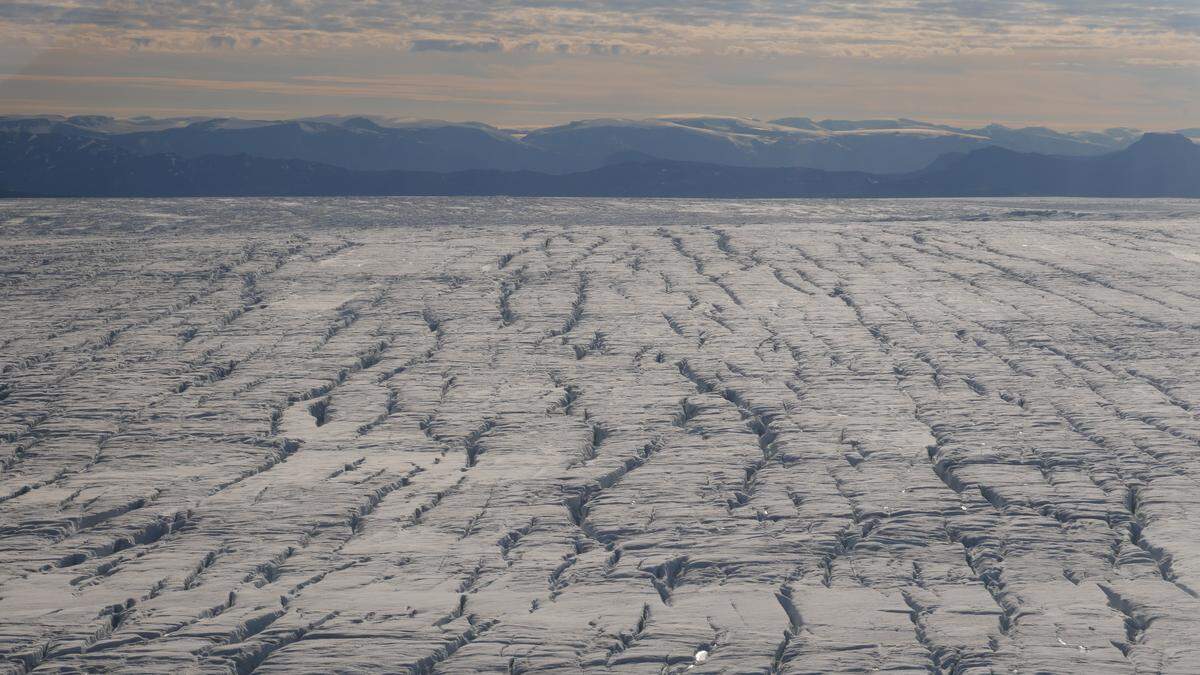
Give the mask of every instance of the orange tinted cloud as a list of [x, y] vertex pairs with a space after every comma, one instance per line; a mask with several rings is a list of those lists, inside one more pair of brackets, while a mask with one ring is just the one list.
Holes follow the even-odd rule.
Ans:
[[1156, 0], [1153, 4], [1094, 0], [886, 0], [872, 2], [800, 0], [538, 0], [460, 0], [376, 2], [329, 0], [60, 0], [42, 3], [6, 3], [0, 11], [0, 71], [16, 74], [0, 87], [0, 109], [37, 101], [78, 111], [104, 87], [111, 93], [104, 105], [138, 109], [177, 107], [208, 111], [276, 110], [279, 116], [312, 112], [381, 113], [533, 124], [598, 114], [635, 116], [684, 110], [780, 116], [799, 114], [847, 116], [902, 115], [941, 119], [1033, 121], [1081, 126], [1193, 124], [1200, 96], [1200, 8], [1194, 0]]

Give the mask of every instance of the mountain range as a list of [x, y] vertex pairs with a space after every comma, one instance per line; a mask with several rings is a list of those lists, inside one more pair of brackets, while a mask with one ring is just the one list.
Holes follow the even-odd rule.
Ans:
[[273, 122], [226, 119], [173, 119], [41, 116], [0, 118], [0, 196], [387, 195], [489, 195], [706, 197], [995, 196], [1200, 196], [1200, 148], [1188, 138], [1196, 129], [1174, 134], [1146, 134], [1130, 129], [1067, 133], [1038, 128], [1013, 129], [996, 125], [970, 130], [905, 120], [843, 121], [791, 118], [765, 122], [735, 118], [675, 118], [640, 121], [592, 120], [532, 131], [505, 130], [480, 124], [394, 121], [377, 118], [320, 118]]
[[996, 146], [1022, 152], [1089, 157], [1122, 149], [1141, 137], [1139, 130], [1120, 128], [1099, 132], [1060, 132], [1040, 127], [1012, 128], [994, 124], [979, 128], [959, 128], [904, 119], [855, 121], [788, 118], [767, 122], [733, 117], [677, 117], [642, 120], [596, 119], [531, 130], [502, 129], [482, 124], [400, 120], [372, 117], [326, 117], [275, 121], [193, 118], [120, 120], [102, 116], [0, 117], [0, 132], [46, 133], [73, 139], [103, 139], [115, 146], [142, 155], [168, 153], [184, 157], [242, 154], [273, 159], [297, 159], [357, 170], [403, 170], [448, 172], [475, 169], [569, 173], [597, 168], [635, 155], [655, 159], [757, 167], [802, 167], [836, 171], [898, 173], [919, 170], [943, 154]]

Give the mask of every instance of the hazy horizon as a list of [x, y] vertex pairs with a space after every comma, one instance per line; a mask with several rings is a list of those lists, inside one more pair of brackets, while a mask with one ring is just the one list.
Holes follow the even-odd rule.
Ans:
[[251, 122], [276, 122], [345, 119], [363, 117], [383, 123], [414, 124], [425, 122], [467, 125], [480, 124], [506, 131], [525, 132], [577, 122], [613, 120], [626, 122], [675, 121], [696, 118], [741, 120], [769, 124], [780, 119], [808, 118], [817, 123], [834, 122], [857, 123], [910, 121], [926, 125], [937, 125], [968, 130], [994, 125], [1015, 129], [1028, 128], [1045, 128], [1064, 133], [1132, 129], [1142, 132], [1173, 132], [1200, 128], [1200, 122], [1184, 127], [1143, 128], [1127, 124], [1084, 126], [1069, 126], [1031, 121], [1016, 121], [997, 119], [966, 120], [915, 118], [899, 115], [884, 115], [872, 117], [855, 117], [844, 115], [809, 115], [802, 112], [779, 116], [767, 116], [729, 112], [723, 113], [670, 112], [644, 115], [606, 115], [571, 117], [540, 123], [518, 123], [506, 124], [485, 119], [417, 116], [398, 116], [367, 111], [352, 113], [334, 111], [310, 114], [289, 114], [285, 111], [260, 115], [237, 113], [203, 112], [171, 114], [155, 114], [132, 111], [126, 113], [52, 110], [8, 112], [0, 105], [0, 117], [62, 117], [99, 116], [121, 121], [151, 120], [160, 121], [191, 119], [195, 120], [236, 119]]

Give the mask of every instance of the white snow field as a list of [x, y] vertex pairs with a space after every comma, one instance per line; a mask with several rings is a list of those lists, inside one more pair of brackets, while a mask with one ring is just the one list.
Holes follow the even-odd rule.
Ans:
[[1200, 643], [1200, 203], [1056, 200], [734, 202], [464, 199], [0, 201], [0, 672], [684, 673], [901, 672], [1197, 672]]

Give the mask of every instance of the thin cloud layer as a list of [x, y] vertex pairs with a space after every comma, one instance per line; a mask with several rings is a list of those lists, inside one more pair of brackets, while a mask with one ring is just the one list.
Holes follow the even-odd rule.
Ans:
[[530, 125], [600, 116], [645, 116], [683, 112], [754, 115], [903, 116], [952, 121], [1043, 123], [1074, 127], [1131, 125], [1149, 128], [1193, 127], [1200, 112], [1200, 0], [891, 0], [838, 2], [829, 0], [261, 0], [18, 0], [0, 3], [0, 112], [193, 113], [282, 117], [322, 113], [403, 115]]
[[1193, 0], [1162, 0], [1134, 3], [1105, 0], [885, 0], [881, 2], [832, 2], [816, 0], [701, 0], [685, 4], [664, 0], [412, 0], [399, 2], [334, 0], [90, 0], [59, 2], [11, 2], [0, 6], [0, 25], [4, 33], [43, 47], [92, 45], [113, 47], [134, 44], [143, 49], [180, 50], [227, 48], [288, 50], [312, 47], [314, 41], [327, 47], [373, 45], [418, 51], [664, 54], [816, 54], [869, 57], [919, 57], [932, 54], [1070, 48], [1082, 50], [1155, 40], [1194, 48], [1200, 36], [1200, 6]]

